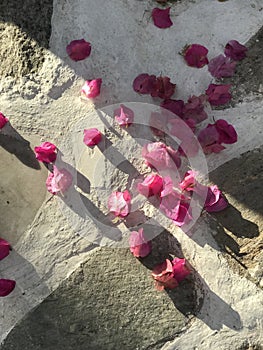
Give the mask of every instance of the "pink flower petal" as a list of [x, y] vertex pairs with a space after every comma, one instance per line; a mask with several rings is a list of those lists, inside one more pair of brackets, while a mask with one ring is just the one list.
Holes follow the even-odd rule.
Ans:
[[200, 143], [202, 147], [205, 154], [216, 153], [218, 153], [224, 149], [226, 148], [220, 144], [220, 135], [215, 125], [209, 124], [208, 125], [205, 129], [201, 130], [198, 136], [198, 140]]
[[150, 75], [148, 74], [144, 73], [139, 75], [134, 79], [133, 84], [133, 90], [140, 94], [151, 94], [156, 89], [157, 79], [155, 75]]
[[162, 198], [160, 205], [160, 211], [167, 217], [173, 220], [174, 222], [178, 217], [181, 200], [181, 195], [174, 191], [172, 192], [171, 192], [167, 195], [163, 197]]
[[169, 7], [165, 9], [154, 8], [152, 11], [152, 18], [155, 26], [159, 27], [157, 28], [162, 28], [162, 29], [171, 27], [173, 24], [173, 23], [170, 18], [170, 7]]
[[184, 105], [183, 114], [184, 114], [183, 119], [188, 120], [186, 119], [191, 119], [196, 121], [196, 123], [199, 123], [208, 118], [208, 116], [204, 109], [207, 99], [206, 95], [202, 95], [198, 96], [190, 96], [187, 103]]
[[216, 121], [215, 126], [219, 134], [219, 143], [232, 144], [236, 142], [237, 142], [237, 134], [233, 126], [226, 121], [222, 119]]
[[88, 147], [92, 147], [98, 144], [102, 139], [102, 135], [100, 131], [96, 128], [91, 128], [89, 129], [84, 129], [84, 137], [83, 141]]
[[14, 280], [2, 279], [0, 279], [0, 297], [4, 297], [8, 295], [14, 290], [16, 283]]
[[0, 112], [0, 129], [2, 129], [8, 122], [9, 121], [7, 117], [5, 117], [3, 113]]
[[121, 104], [119, 108], [114, 111], [115, 119], [117, 123], [121, 126], [127, 127], [128, 126], [132, 124], [134, 120], [134, 112], [123, 104]]
[[173, 183], [172, 179], [168, 176], [165, 176], [163, 179], [163, 190], [161, 192], [160, 196], [163, 197], [164, 197], [170, 194], [174, 191], [173, 187]]
[[5, 257], [9, 255], [10, 248], [10, 244], [5, 240], [1, 238], [0, 239], [0, 260], [4, 259]]
[[66, 50], [67, 53], [72, 60], [77, 61], [83, 60], [89, 56], [91, 52], [91, 44], [83, 39], [79, 39], [81, 40], [74, 40], [70, 42], [71, 43], [67, 45]]
[[218, 78], [227, 77], [231, 77], [234, 75], [236, 66], [236, 62], [232, 61], [229, 57], [226, 57], [222, 54], [210, 60], [210, 61], [208, 65], [208, 70], [211, 74], [214, 77]]
[[173, 276], [173, 267], [172, 262], [168, 259], [167, 259], [162, 263], [154, 267], [152, 271], [152, 277], [154, 278], [155, 282], [156, 288], [161, 291], [165, 288], [170, 289], [172, 289], [178, 286], [178, 282], [177, 281]]
[[248, 51], [247, 47], [246, 47], [235, 40], [231, 40], [226, 44], [224, 52], [226, 56], [230, 58], [235, 61], [239, 61], [245, 58], [246, 56], [246, 52]]
[[189, 269], [185, 266], [186, 260], [184, 259], [176, 258], [172, 260], [173, 270], [174, 277], [177, 281], [179, 283], [187, 277], [190, 273]]
[[173, 222], [179, 227], [183, 226], [184, 225], [189, 223], [192, 219], [191, 211], [188, 203], [181, 202], [179, 206], [178, 213], [177, 212], [177, 217], [173, 219]]
[[151, 174], [146, 177], [143, 182], [138, 184], [137, 187], [139, 193], [147, 197], [147, 198], [152, 196], [155, 195], [160, 195], [161, 192], [163, 188], [163, 179], [157, 174]]
[[216, 185], [213, 185], [208, 188], [207, 198], [206, 199], [204, 207], [206, 211], [211, 212], [216, 212], [220, 211], [224, 209], [228, 206], [228, 202], [226, 198], [224, 197], [223, 197], [222, 193]]
[[51, 163], [55, 162], [57, 156], [56, 149], [57, 151], [57, 147], [53, 144], [49, 142], [44, 142], [39, 146], [35, 147], [34, 150], [36, 155], [36, 159], [42, 162]]
[[131, 232], [129, 240], [130, 250], [133, 255], [138, 258], [141, 257], [145, 257], [150, 254], [150, 253], [152, 249], [152, 243], [151, 241], [147, 241], [144, 235], [143, 230], [142, 228], [137, 231], [133, 231]]
[[151, 130], [153, 134], [159, 137], [163, 137], [167, 128], [167, 116], [163, 114], [156, 112], [151, 112], [151, 115], [149, 121], [149, 125]]
[[176, 86], [177, 85], [170, 82], [170, 78], [165, 76], [164, 77], [160, 76], [161, 77], [157, 77], [156, 83], [151, 93], [151, 96], [154, 97], [158, 97], [164, 99], [168, 99], [174, 94]]
[[100, 78], [92, 80], [87, 80], [83, 86], [81, 91], [83, 95], [87, 98], [96, 98], [100, 93], [101, 86], [102, 82], [102, 79]]
[[142, 151], [142, 155], [145, 159], [146, 160], [148, 165], [155, 168], [155, 169], [160, 170], [170, 168], [170, 169], [175, 167], [179, 168], [181, 164], [181, 160], [178, 151], [173, 150], [171, 147], [167, 147], [164, 143], [160, 142], [155, 142], [153, 143], [149, 143], [144, 146]]
[[72, 175], [65, 169], [59, 169], [54, 165], [53, 169], [53, 173], [50, 173], [46, 181], [46, 185], [48, 192], [49, 192], [55, 195], [59, 193], [59, 191], [62, 195], [68, 190], [72, 183]]
[[162, 107], [172, 112], [181, 118], [183, 117], [184, 101], [180, 100], [166, 99], [159, 105]]
[[192, 44], [185, 49], [183, 53], [184, 58], [187, 64], [192, 67], [201, 68], [207, 64], [208, 64], [208, 57], [207, 59], [208, 50], [207, 48], [201, 45], [197, 44]]
[[221, 85], [211, 84], [208, 87], [207, 91], [206, 89], [206, 95], [208, 96], [208, 100], [211, 105], [216, 106], [222, 105], [227, 103], [231, 100], [232, 96], [230, 92], [229, 91], [231, 87], [231, 85]]
[[108, 200], [108, 205], [109, 211], [113, 213], [116, 217], [125, 217], [129, 214], [131, 205], [131, 198], [130, 194], [127, 190], [123, 192], [113, 192], [110, 196]]

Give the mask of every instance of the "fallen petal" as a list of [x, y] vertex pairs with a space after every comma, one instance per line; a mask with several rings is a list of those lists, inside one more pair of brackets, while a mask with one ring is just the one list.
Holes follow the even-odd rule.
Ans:
[[131, 205], [131, 196], [130, 194], [127, 190], [123, 192], [119, 192], [117, 191], [112, 193], [109, 197], [108, 201], [108, 205], [109, 211], [115, 215], [117, 217], [125, 217], [129, 214]]
[[7, 117], [3, 116], [5, 115], [0, 112], [0, 129], [2, 129], [8, 122], [9, 121]]
[[87, 80], [83, 86], [81, 92], [86, 98], [96, 98], [100, 93], [101, 86], [102, 82], [102, 79], [100, 78], [92, 80]]
[[16, 283], [14, 280], [2, 279], [0, 279], [0, 297], [4, 297], [8, 295], [14, 290]]
[[245, 58], [248, 50], [247, 47], [241, 44], [237, 41], [235, 40], [231, 40], [226, 44], [224, 52], [226, 56], [230, 58], [235, 61], [239, 61]]
[[152, 196], [155, 195], [160, 195], [161, 192], [163, 188], [163, 179], [157, 174], [151, 174], [146, 177], [143, 182], [138, 184], [137, 187], [139, 193], [147, 197], [147, 198]]
[[193, 44], [191, 45], [186, 47], [186, 48], [183, 53], [184, 58], [187, 64], [192, 67], [201, 68], [208, 64], [208, 57], [207, 59], [208, 50], [207, 48], [201, 45], [197, 44]]
[[177, 281], [179, 283], [183, 280], [190, 274], [190, 270], [185, 266], [186, 261], [185, 259], [175, 258], [172, 261], [173, 267], [173, 271], [174, 277]]
[[84, 138], [83, 140], [84, 144], [90, 147], [92, 147], [98, 144], [102, 139], [102, 135], [100, 131], [96, 128], [92, 128], [88, 129], [84, 129]]
[[169, 7], [165, 9], [154, 8], [152, 11], [152, 16], [155, 27], [156, 25], [158, 28], [162, 28], [162, 29], [171, 27], [173, 24], [173, 23], [170, 18], [170, 7]]
[[214, 77], [218, 78], [227, 77], [231, 77], [234, 75], [236, 66], [236, 62], [231, 60], [229, 57], [226, 57], [222, 54], [210, 60], [210, 61], [208, 65], [208, 70], [211, 74]]
[[51, 163], [55, 162], [57, 155], [57, 147], [53, 144], [49, 142], [44, 142], [39, 146], [35, 147], [34, 150], [36, 157], [36, 159], [42, 162]]
[[139, 229], [137, 233], [137, 231], [133, 231], [131, 232], [129, 240], [130, 250], [133, 255], [138, 258], [141, 257], [145, 257], [150, 254], [150, 253], [152, 249], [152, 245], [151, 241], [147, 241], [144, 235], [143, 230], [144, 229]]
[[89, 56], [91, 52], [91, 44], [83, 39], [79, 39], [81, 40], [74, 40], [70, 42], [71, 43], [67, 45], [66, 50], [67, 53], [72, 60], [77, 61], [83, 60]]
[[0, 239], [0, 260], [4, 259], [5, 257], [9, 255], [10, 248], [10, 244], [5, 240], [1, 238]]
[[121, 126], [126, 127], [132, 124], [134, 120], [134, 114], [132, 110], [125, 106], [126, 105], [121, 104], [119, 108], [114, 111], [115, 119], [117, 123]]
[[231, 86], [230, 84], [226, 85], [224, 85], [210, 84], [207, 89], [206, 92], [207, 97], [208, 95], [208, 100], [211, 105], [213, 106], [217, 106], [222, 105], [227, 103], [231, 100], [232, 96], [229, 90], [230, 90]]

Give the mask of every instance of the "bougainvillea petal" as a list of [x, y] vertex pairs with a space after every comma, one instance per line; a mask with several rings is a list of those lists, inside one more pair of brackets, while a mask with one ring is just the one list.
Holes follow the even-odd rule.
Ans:
[[173, 267], [172, 262], [168, 259], [167, 258], [164, 262], [154, 267], [152, 271], [152, 276], [154, 279], [156, 288], [161, 291], [165, 288], [170, 289], [172, 289], [178, 286], [178, 282], [177, 281], [173, 276]]
[[151, 112], [151, 115], [149, 121], [149, 125], [151, 130], [153, 134], [159, 137], [163, 137], [165, 135], [165, 131], [167, 131], [167, 116], [162, 113], [163, 114], [156, 112]]
[[151, 94], [156, 88], [156, 81], [157, 79], [155, 75], [151, 75], [144, 73], [142, 73], [135, 78], [133, 82], [133, 90], [140, 94]]
[[137, 258], [142, 257], [142, 258], [147, 256], [148, 255], [149, 255], [152, 249], [152, 245], [151, 241], [147, 241], [144, 235], [143, 230], [144, 229], [139, 229], [137, 233], [137, 231], [132, 231], [130, 234], [129, 242], [130, 248], [131, 253]]
[[102, 139], [102, 135], [100, 131], [96, 128], [91, 128], [89, 129], [84, 129], [84, 136], [83, 141], [87, 146], [92, 147], [98, 144]]
[[170, 7], [169, 7], [165, 9], [154, 8], [152, 11], [152, 18], [155, 26], [156, 26], [163, 29], [171, 27], [173, 24], [173, 23], [170, 18]]
[[196, 121], [196, 123], [199, 123], [208, 118], [208, 116], [204, 109], [207, 102], [207, 98], [206, 95], [202, 95], [198, 96], [190, 96], [187, 103], [184, 105], [183, 114], [183, 119], [188, 120], [186, 119], [191, 119]]
[[167, 195], [163, 197], [162, 198], [160, 205], [160, 211], [167, 217], [173, 220], [174, 222], [178, 217], [180, 204], [181, 202], [181, 196], [177, 192], [173, 191]]
[[160, 195], [160, 194], [163, 189], [163, 179], [157, 174], [150, 174], [145, 178], [143, 182], [138, 184], [137, 187], [139, 193], [147, 197], [147, 198], [152, 196], [155, 195]]
[[165, 76], [163, 77], [161, 76], [156, 78], [156, 83], [152, 92], [151, 91], [151, 96], [154, 97], [158, 97], [162, 99], [169, 99], [174, 93], [177, 85], [170, 82], [170, 78]]
[[54, 165], [53, 169], [53, 173], [50, 173], [46, 181], [46, 185], [48, 192], [49, 192], [55, 195], [59, 193], [59, 191], [62, 195], [68, 190], [72, 183], [72, 175], [65, 169], [59, 169]]
[[92, 80], [87, 80], [84, 84], [82, 88], [81, 93], [87, 98], [96, 98], [100, 93], [101, 86], [102, 82], [102, 79], [100, 78]]
[[176, 279], [179, 284], [182, 280], [183, 280], [190, 274], [190, 270], [186, 267], [186, 261], [185, 259], [175, 258], [172, 261], [174, 278]]
[[91, 44], [83, 39], [79, 39], [81, 40], [74, 40], [70, 42], [71, 43], [67, 45], [66, 50], [67, 53], [72, 60], [77, 61], [83, 60], [89, 56], [91, 52]]
[[222, 195], [222, 193], [216, 185], [213, 185], [208, 188], [207, 196], [204, 207], [207, 212], [218, 212], [224, 209], [228, 206], [228, 202], [226, 198]]
[[0, 279], [0, 297], [4, 297], [8, 295], [14, 290], [16, 283], [14, 280], [2, 279]]
[[183, 116], [184, 101], [182, 100], [165, 99], [160, 105], [162, 107], [172, 112], [178, 116], [182, 118]]
[[149, 166], [153, 167], [158, 170], [177, 167], [178, 168], [179, 168], [181, 164], [181, 160], [178, 151], [173, 150], [171, 147], [167, 147], [164, 143], [160, 142], [153, 142], [155, 143], [150, 143], [145, 145], [142, 150], [142, 155], [146, 161]]
[[0, 112], [0, 129], [2, 129], [8, 122], [9, 121], [7, 117], [3, 116], [5, 115]]
[[220, 135], [215, 125], [209, 124], [208, 125], [205, 129], [201, 130], [199, 134], [198, 135], [198, 140], [200, 143], [202, 147], [205, 154], [216, 153], [218, 153], [224, 149], [226, 148], [220, 144]]
[[207, 89], [206, 92], [207, 97], [208, 95], [208, 100], [211, 105], [213, 106], [217, 106], [222, 105], [227, 103], [231, 100], [232, 96], [229, 90], [230, 90], [231, 86], [230, 84], [226, 85], [224, 85], [210, 84]]
[[210, 60], [210, 61], [208, 65], [208, 70], [213, 77], [218, 78], [227, 77], [231, 77], [234, 75], [236, 66], [236, 62], [231, 60], [229, 57], [226, 57], [222, 54]]
[[108, 205], [109, 211], [115, 215], [117, 217], [125, 217], [129, 214], [131, 206], [131, 196], [130, 194], [127, 190], [123, 192], [119, 192], [117, 191], [112, 193], [109, 197], [108, 201]]
[[224, 52], [226, 56], [230, 58], [235, 61], [239, 61], [245, 58], [248, 50], [247, 47], [241, 44], [237, 41], [235, 40], [231, 40], [226, 44]]
[[170, 194], [174, 191], [173, 187], [173, 183], [172, 179], [168, 176], [165, 176], [163, 179], [163, 190], [161, 192], [160, 196], [163, 197], [164, 197]]
[[4, 259], [5, 257], [9, 255], [10, 248], [10, 244], [5, 240], [1, 238], [0, 239], [0, 260]]
[[126, 127], [132, 124], [134, 120], [134, 112], [129, 108], [122, 104], [121, 104], [119, 108], [114, 111], [114, 114], [116, 122], [121, 126]]
[[57, 151], [57, 147], [53, 144], [49, 142], [44, 142], [39, 146], [35, 147], [34, 150], [36, 155], [36, 159], [42, 162], [51, 163], [52, 163], [56, 160], [57, 154], [56, 149]]
[[236, 142], [237, 142], [237, 134], [235, 128], [225, 120], [221, 119], [215, 122], [215, 126], [219, 134], [219, 143], [232, 144]]
[[208, 57], [207, 59], [208, 50], [207, 48], [201, 45], [197, 44], [193, 44], [185, 48], [183, 54], [184, 58], [187, 64], [192, 67], [201, 68], [208, 64]]

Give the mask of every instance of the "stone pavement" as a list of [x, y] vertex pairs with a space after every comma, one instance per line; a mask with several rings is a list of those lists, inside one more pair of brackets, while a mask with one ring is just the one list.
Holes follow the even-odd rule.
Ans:
[[[263, 13], [261, 1], [236, 0], [223, 2], [207, 0], [173, 2], [171, 11], [174, 26], [164, 32], [154, 27], [150, 20], [150, 10], [157, 5], [155, 1], [105, 1], [59, 0], [42, 2], [35, 0], [33, 4], [27, 0], [21, 9], [15, 1], [2, 1], [1, 22], [2, 33], [0, 51], [1, 64], [0, 99], [1, 111], [9, 117], [12, 127], [0, 135], [1, 153], [1, 220], [2, 236], [13, 244], [13, 253], [1, 263], [1, 275], [16, 279], [17, 287], [10, 296], [1, 299], [0, 327], [2, 344], [1, 349], [145, 349], [202, 349], [243, 350], [263, 348], [262, 235], [262, 98], [262, 25]], [[194, 227], [190, 237], [172, 225], [163, 226], [163, 232], [153, 240], [154, 250], [149, 257], [140, 261], [133, 258], [127, 249], [98, 247], [76, 233], [60, 211], [59, 199], [46, 195], [44, 183], [47, 171], [33, 161], [32, 152], [34, 145], [47, 139], [64, 147], [66, 154], [74, 147], [74, 141], [69, 137], [77, 122], [94, 112], [94, 105], [80, 100], [79, 91], [84, 79], [103, 77], [103, 89], [95, 108], [122, 101], [153, 102], [150, 98], [136, 95], [130, 87], [134, 77], [142, 72], [172, 76], [179, 87], [176, 98], [187, 98], [189, 94], [200, 94], [211, 81], [211, 76], [203, 70], [196, 70], [186, 67], [178, 53], [186, 43], [197, 42], [209, 47], [212, 57], [221, 52], [224, 44], [234, 38], [250, 46], [249, 57], [239, 64], [237, 75], [230, 80], [235, 86], [233, 104], [226, 109], [213, 111], [216, 118], [222, 117], [235, 125], [240, 141], [220, 154], [207, 158], [210, 180], [219, 185], [232, 205], [223, 212], [215, 215], [202, 215]], [[156, 292], [150, 274], [150, 269], [168, 255], [185, 256], [191, 264], [192, 274], [173, 292]], [[75, 63], [66, 58], [65, 47], [70, 40], [83, 37], [92, 42], [92, 55], [86, 61]], [[91, 221], [89, 228], [95, 232], [98, 228]]]

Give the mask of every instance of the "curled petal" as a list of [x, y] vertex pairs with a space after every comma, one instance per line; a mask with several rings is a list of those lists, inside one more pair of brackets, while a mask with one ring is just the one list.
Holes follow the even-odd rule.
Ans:
[[208, 57], [207, 59], [208, 50], [207, 48], [201, 45], [197, 44], [192, 44], [185, 49], [183, 53], [184, 58], [187, 64], [192, 67], [201, 68], [207, 64], [208, 64]]
[[188, 102], [185, 104], [183, 112], [184, 114], [183, 118], [186, 120], [189, 119], [196, 121], [196, 123], [199, 123], [206, 119], [207, 119], [208, 116], [204, 109], [205, 107], [205, 103], [207, 102], [207, 98], [204, 94], [199, 96], [193, 96], [189, 97]]
[[172, 179], [168, 176], [167, 176], [163, 178], [163, 190], [161, 192], [160, 196], [163, 197], [164, 197], [170, 194], [174, 191], [173, 187], [173, 183]]
[[210, 60], [210, 61], [208, 65], [208, 70], [211, 74], [214, 77], [218, 78], [227, 77], [231, 77], [234, 75], [236, 66], [236, 62], [232, 61], [229, 57], [226, 57], [222, 54]]
[[198, 136], [198, 140], [200, 143], [202, 147], [205, 154], [216, 153], [218, 153], [224, 149], [226, 148], [220, 144], [220, 135], [215, 125], [209, 124], [208, 125], [205, 129], [201, 130]]
[[68, 190], [72, 183], [72, 175], [65, 169], [59, 169], [54, 165], [53, 169], [53, 173], [50, 173], [46, 181], [46, 185], [48, 192], [49, 192], [55, 195], [59, 193], [59, 191], [62, 195]]
[[100, 78], [92, 80], [87, 80], [83, 86], [81, 92], [86, 98], [96, 98], [100, 93], [101, 86], [102, 82], [102, 79]]
[[237, 41], [235, 40], [231, 40], [226, 44], [224, 52], [226, 56], [230, 58], [235, 61], [239, 61], [245, 58], [248, 50], [247, 47], [241, 44]]
[[178, 218], [180, 205], [181, 203], [181, 198], [180, 194], [179, 194], [173, 190], [172, 193], [170, 190], [170, 193], [163, 197], [162, 198], [160, 205], [160, 209], [162, 213], [163, 212], [165, 216], [173, 220], [174, 222]]
[[14, 290], [16, 283], [14, 280], [2, 279], [0, 279], [0, 297], [4, 297], [8, 295]]
[[57, 148], [55, 145], [49, 142], [45, 142], [41, 144], [41, 145], [34, 148], [36, 159], [42, 162], [51, 163], [52, 163], [56, 160], [57, 154], [56, 152]]
[[205, 205], [204, 207], [206, 211], [211, 212], [216, 212], [220, 211], [224, 209], [228, 206], [228, 202], [226, 198], [222, 195], [222, 193], [216, 185], [215, 185], [208, 187], [207, 199], [206, 197]]
[[173, 276], [173, 267], [172, 262], [168, 259], [167, 259], [162, 263], [154, 267], [152, 271], [152, 276], [154, 279], [156, 288], [161, 291], [165, 288], [170, 289], [172, 289], [178, 286], [178, 282], [177, 281]]
[[208, 96], [208, 100], [211, 105], [216, 106], [222, 105], [227, 103], [231, 100], [232, 96], [230, 92], [231, 85], [223, 85], [211, 84], [208, 87], [207, 91], [206, 89], [206, 95]]
[[236, 131], [233, 126], [234, 125], [229, 124], [226, 120], [221, 119], [216, 121], [215, 126], [219, 134], [219, 143], [232, 144], [236, 142], [237, 142], [237, 135]]
[[143, 230], [144, 229], [139, 229], [137, 233], [137, 231], [133, 231], [131, 232], [129, 240], [130, 250], [133, 255], [138, 258], [139, 257], [145, 257], [150, 254], [150, 253], [152, 249], [152, 245], [151, 241], [147, 241], [144, 235]]
[[100, 131], [96, 128], [91, 128], [89, 129], [84, 129], [84, 137], [83, 141], [87, 146], [92, 147], [98, 144], [102, 139], [102, 135]]
[[160, 195], [161, 192], [163, 188], [163, 178], [156, 174], [150, 174], [152, 175], [148, 175], [143, 182], [138, 184], [137, 188], [139, 192], [140, 193], [148, 198], [154, 195]]
[[170, 82], [170, 78], [165, 76], [163, 77], [161, 76], [156, 78], [156, 83], [152, 92], [151, 91], [151, 96], [154, 97], [158, 97], [164, 99], [168, 99], [174, 94], [176, 86], [177, 85]]
[[172, 261], [174, 278], [176, 279], [178, 283], [179, 283], [187, 277], [190, 273], [189, 269], [187, 268], [185, 264], [186, 264], [186, 260], [185, 259], [175, 258]]
[[170, 7], [169, 7], [165, 9], [154, 8], [152, 11], [152, 16], [155, 27], [156, 26], [163, 29], [171, 27], [173, 24], [173, 23], [170, 18]]
[[1, 238], [0, 239], [0, 260], [4, 259], [5, 257], [9, 255], [10, 248], [10, 244], [5, 240]]
[[67, 53], [72, 60], [77, 61], [83, 60], [89, 56], [91, 52], [91, 44], [83, 39], [79, 39], [81, 40], [74, 40], [70, 42], [71, 43], [67, 45], [66, 50]]
[[132, 124], [134, 120], [134, 112], [123, 104], [121, 104], [119, 108], [114, 111], [115, 119], [117, 123], [121, 126], [128, 126]]
[[7, 117], [5, 117], [3, 113], [0, 112], [0, 129], [2, 129], [8, 122], [9, 121]]
[[108, 201], [108, 207], [110, 212], [112, 213], [117, 217], [125, 217], [129, 214], [131, 205], [131, 198], [130, 194], [127, 190], [123, 192], [119, 192], [117, 191], [112, 193], [109, 198]]

